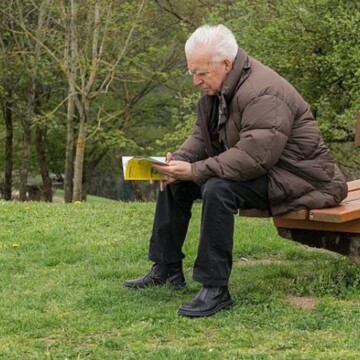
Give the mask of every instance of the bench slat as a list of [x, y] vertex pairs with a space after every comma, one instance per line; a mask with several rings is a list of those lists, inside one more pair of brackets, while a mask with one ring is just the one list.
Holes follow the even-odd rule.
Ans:
[[316, 209], [310, 210], [309, 216], [309, 220], [313, 221], [317, 221], [335, 223], [340, 223], [350, 221], [355, 219], [360, 218], [360, 200], [357, 200], [346, 203], [343, 203], [337, 207], [321, 209]]
[[346, 222], [338, 223], [332, 223], [316, 221], [308, 220], [300, 220], [286, 219], [274, 217], [274, 222], [275, 226], [280, 228], [299, 229], [313, 230], [328, 231], [342, 232], [351, 233], [355, 233], [360, 234], [360, 219], [358, 219]]
[[[267, 218], [272, 216], [270, 212], [271, 211], [266, 210], [256, 209], [247, 209], [243, 210], [239, 210], [239, 214], [240, 216], [249, 217], [255, 217], [262, 218], [267, 217]], [[302, 209], [295, 211], [291, 211], [287, 213], [277, 216], [286, 219], [294, 219], [301, 220], [308, 219], [309, 213], [310, 212], [306, 209]]]
[[360, 190], [360, 179], [358, 180], [354, 180], [347, 182], [348, 190], [350, 192], [357, 190]]
[[271, 217], [271, 214], [269, 210], [255, 209], [241, 209], [239, 210], [239, 214], [240, 216], [249, 217], [257, 217], [262, 218]]
[[301, 209], [296, 211], [291, 211], [278, 216], [276, 217], [284, 219], [303, 220], [308, 219], [309, 215], [309, 210], [305, 209]]
[[348, 203], [352, 201], [360, 200], [360, 190], [353, 190], [355, 191], [348, 192], [348, 194], [346, 198], [342, 201], [342, 205], [344, 203]]

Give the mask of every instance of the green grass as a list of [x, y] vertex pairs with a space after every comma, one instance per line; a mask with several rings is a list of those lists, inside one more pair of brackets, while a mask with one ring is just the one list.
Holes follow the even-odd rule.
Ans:
[[[136, 291], [122, 287], [123, 280], [143, 275], [151, 266], [147, 259], [148, 239], [152, 224], [154, 203], [121, 203], [90, 198], [86, 204], [59, 204], [0, 202], [0, 359], [255, 359], [360, 359], [360, 268], [345, 258], [326, 252], [310, 250], [278, 237], [270, 219], [250, 219], [237, 217], [234, 250], [234, 264], [229, 289], [236, 302], [231, 310], [221, 312], [210, 318], [198, 319], [181, 318], [177, 314], [177, 308], [196, 294], [200, 286], [191, 279], [193, 262], [196, 254], [200, 205], [195, 206], [185, 247], [186, 257], [184, 265], [188, 284], [187, 289], [176, 291], [166, 287]], [[311, 309], [306, 309], [288, 302], [292, 299], [308, 299], [316, 305]]]

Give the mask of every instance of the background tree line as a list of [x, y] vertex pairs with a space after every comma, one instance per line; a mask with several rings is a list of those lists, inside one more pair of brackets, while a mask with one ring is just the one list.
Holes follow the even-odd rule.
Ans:
[[223, 23], [233, 30], [240, 44], [253, 56], [273, 68], [295, 85], [311, 105], [327, 142], [333, 149], [345, 173], [352, 177], [359, 167], [359, 150], [345, 145], [353, 139], [356, 112], [360, 110], [360, 3], [356, 0], [285, 0], [279, 1], [219, 0], [214, 8], [211, 0], [21, 0], [10, 0], [0, 4], [0, 139], [1, 195], [5, 199], [10, 201], [16, 188], [20, 200], [27, 200], [30, 184], [41, 184], [42, 198], [52, 202], [53, 179], [61, 174], [65, 202], [85, 199], [88, 192], [117, 199], [146, 198], [151, 190], [145, 184], [121, 182], [121, 156], [136, 154], [163, 154], [179, 145], [190, 131], [194, 118], [194, 105], [198, 94], [187, 75], [183, 46], [189, 34], [202, 23]]

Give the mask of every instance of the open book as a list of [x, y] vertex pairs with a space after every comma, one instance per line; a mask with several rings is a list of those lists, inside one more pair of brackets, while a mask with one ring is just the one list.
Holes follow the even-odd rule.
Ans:
[[166, 178], [165, 176], [159, 173], [154, 169], [152, 167], [153, 164], [160, 164], [167, 165], [165, 157], [152, 157], [130, 156], [122, 156], [122, 160], [124, 176], [124, 180], [162, 180]]

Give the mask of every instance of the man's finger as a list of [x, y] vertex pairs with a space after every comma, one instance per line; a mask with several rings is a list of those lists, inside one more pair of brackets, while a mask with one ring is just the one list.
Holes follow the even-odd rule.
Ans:
[[170, 162], [172, 159], [173, 158], [172, 153], [168, 152], [166, 155], [166, 162]]

